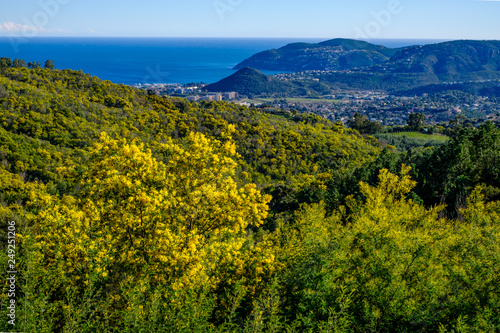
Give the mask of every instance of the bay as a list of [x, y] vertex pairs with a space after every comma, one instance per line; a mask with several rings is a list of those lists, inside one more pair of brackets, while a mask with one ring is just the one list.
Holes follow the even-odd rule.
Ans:
[[[234, 73], [233, 67], [240, 62], [258, 52], [283, 46], [289, 43], [296, 42], [318, 43], [326, 39], [315, 38], [151, 38], [94, 38], [40, 37], [36, 38], [0, 37], [0, 57], [16, 58], [44, 63], [48, 59], [53, 60], [57, 69], [67, 69], [80, 70], [103, 79], [122, 84], [187, 83], [196, 82], [213, 83]], [[401, 47], [411, 45], [438, 42], [433, 40], [388, 40], [370, 40], [370, 42], [391, 47]], [[266, 74], [278, 73], [265, 71]]]

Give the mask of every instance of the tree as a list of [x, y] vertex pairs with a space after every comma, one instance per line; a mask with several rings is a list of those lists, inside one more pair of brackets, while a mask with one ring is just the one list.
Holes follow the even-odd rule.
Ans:
[[47, 69], [54, 69], [55, 67], [55, 65], [53, 61], [49, 59], [47, 60], [46, 61], [44, 67]]
[[411, 113], [407, 121], [408, 126], [413, 130], [417, 131], [421, 129], [425, 124], [425, 120], [426, 118], [424, 114], [420, 113]]
[[[100, 141], [91, 152], [91, 164], [80, 180], [82, 188], [79, 197], [65, 197], [62, 203], [57, 203], [57, 198], [40, 198], [56, 203], [38, 215], [40, 222], [37, 226], [38, 239], [59, 249], [72, 268], [59, 267], [61, 276], [76, 284], [82, 283], [81, 276], [96, 274], [95, 278], [109, 280], [113, 275], [118, 279], [114, 281], [119, 285], [121, 272], [128, 271], [138, 275], [144, 267], [148, 267], [157, 277], [157, 283], [171, 283], [173, 288], [208, 285], [215, 288], [221, 282], [228, 283], [223, 275], [238, 271], [240, 275], [257, 266], [256, 277], [267, 270], [272, 256], [257, 245], [247, 245], [247, 226], [259, 227], [267, 216], [269, 196], [261, 194], [254, 184], [239, 186], [235, 179], [237, 164], [233, 159], [236, 154], [234, 143], [229, 141], [222, 143], [211, 140], [200, 134], [190, 134], [184, 146], [170, 143], [158, 145], [158, 152], [169, 162], [164, 163], [154, 157], [151, 151], [136, 143], [129, 144], [124, 140], [114, 140], [103, 134]], [[48, 266], [52, 254], [44, 253]], [[62, 232], [57, 234], [54, 228], [59, 228]], [[252, 262], [249, 268], [243, 265]]]
[[463, 129], [467, 128], [472, 128], [471, 124], [466, 121], [468, 121], [467, 117], [461, 114], [458, 114], [454, 119], [450, 119], [446, 131], [446, 135], [453, 137], [458, 136]]
[[13, 67], [16, 68], [24, 68], [22, 67], [26, 68], [27, 66], [27, 65], [26, 61], [22, 59], [16, 59], [18, 58], [14, 59], [13, 63]]
[[362, 115], [356, 112], [353, 118], [354, 119], [350, 119], [347, 124], [350, 128], [358, 130], [360, 133], [367, 134], [374, 134], [383, 131], [383, 125], [378, 122], [374, 121], [370, 121], [366, 115]]
[[0, 69], [4, 69], [9, 68], [12, 66], [12, 62], [10, 58], [6, 57], [2, 57], [1, 59], [0, 57]]

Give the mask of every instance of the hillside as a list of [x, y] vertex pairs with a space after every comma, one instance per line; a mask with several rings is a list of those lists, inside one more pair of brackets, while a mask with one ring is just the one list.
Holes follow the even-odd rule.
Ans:
[[500, 97], [500, 80], [487, 80], [489, 81], [468, 82], [458, 83], [436, 84], [420, 86], [416, 88], [408, 90], [403, 90], [399, 91], [394, 95], [403, 96], [420, 96], [424, 94], [443, 93], [451, 91], [459, 91], [477, 96]]
[[262, 70], [297, 71], [310, 70], [341, 70], [372, 66], [378, 64], [388, 61], [392, 55], [396, 53], [396, 50], [372, 44], [367, 42], [345, 39], [334, 39], [316, 44], [300, 43], [289, 44], [279, 49], [268, 50], [257, 54], [237, 65], [234, 69], [240, 69], [246, 67], [250, 67]]
[[491, 80], [500, 79], [500, 41], [485, 41], [463, 40], [393, 49], [383, 47], [360, 41], [341, 39], [336, 39], [316, 44], [308, 44], [300, 43], [290, 44], [280, 49], [261, 52], [242, 62], [236, 68], [243, 66], [251, 66], [258, 69], [294, 71], [319, 70], [327, 72], [316, 75], [320, 82], [332, 88], [348, 89], [353, 88], [360, 89], [405, 90], [421, 86], [446, 82]]
[[327, 84], [314, 81], [293, 80], [287, 81], [281, 80], [252, 68], [245, 68], [238, 71], [230, 76], [210, 85], [205, 86], [205, 89], [210, 92], [229, 92], [234, 91], [246, 96], [259, 95], [280, 96], [282, 97], [302, 95], [312, 95], [310, 94], [325, 95], [331, 93], [331, 87]]
[[[24, 148], [14, 143], [36, 142], [50, 150], [65, 152], [68, 158], [91, 146], [103, 130], [110, 135], [123, 137], [128, 139], [139, 138], [149, 145], [167, 138], [184, 138], [192, 131], [200, 132], [215, 138], [228, 131], [228, 127], [235, 126], [238, 151], [246, 160], [246, 169], [255, 175], [255, 180], [267, 185], [278, 179], [283, 179], [295, 173], [311, 173], [299, 165], [308, 165], [307, 156], [315, 156], [318, 163], [315, 172], [323, 172], [334, 166], [347, 165], [350, 159], [342, 157], [341, 150], [368, 149], [366, 157], [376, 155], [377, 147], [372, 142], [364, 140], [355, 132], [347, 131], [319, 117], [308, 115], [298, 115], [285, 119], [255, 112], [245, 107], [224, 103], [189, 103], [184, 100], [149, 96], [143, 91], [122, 85], [118, 85], [75, 71], [52, 71], [41, 69], [30, 70], [23, 68], [11, 69], [0, 78], [0, 123], [6, 134], [1, 136], [0, 147], [9, 147], [2, 155], [12, 173], [24, 172], [27, 180], [39, 179], [44, 181], [55, 180], [55, 169], [37, 163], [43, 161], [42, 154], [36, 158], [25, 155]], [[318, 152], [323, 151], [323, 140], [335, 143], [327, 162], [319, 158]], [[321, 125], [322, 130], [317, 133], [319, 137], [311, 136], [311, 129]], [[296, 144], [303, 145], [298, 138], [304, 138], [303, 149], [307, 149], [299, 154]], [[277, 150], [278, 141], [286, 153], [286, 160]], [[297, 135], [294, 146], [287, 143], [288, 137]], [[266, 167], [266, 163], [279, 163], [283, 166]], [[261, 158], [257, 160], [254, 155], [256, 150], [260, 151]], [[284, 173], [277, 170], [286, 169]], [[298, 159], [292, 162], [295, 155]], [[255, 72], [250, 70], [242, 72]]]
[[314, 115], [282, 112], [274, 115], [227, 102], [189, 102], [184, 99], [157, 96], [135, 88], [104, 81], [79, 71], [4, 67], [0, 76], [0, 269], [11, 275], [0, 291], [3, 301], [15, 305], [15, 324], [11, 305], [0, 310], [0, 331], [45, 332], [309, 332], [441, 332], [446, 330], [497, 331], [500, 327], [500, 249], [500, 131], [489, 122], [476, 129], [456, 126], [441, 146], [398, 153], [389, 149], [382, 150], [376, 139]]
[[210, 85], [206, 86], [205, 89], [210, 92], [229, 92], [234, 91], [244, 95], [258, 95], [267, 93], [268, 94], [282, 94], [291, 92], [295, 87], [290, 83], [279, 80], [271, 76], [266, 75], [255, 69], [246, 67], [240, 70], [230, 76]]
[[489, 41], [460, 40], [406, 48], [397, 52], [390, 60], [387, 64], [392, 72], [425, 73], [431, 73], [437, 75], [443, 80], [450, 80], [461, 75], [468, 74], [477, 73], [477, 75], [487, 75], [486, 73], [490, 72], [492, 76], [483, 78], [494, 79], [500, 70], [500, 41]]

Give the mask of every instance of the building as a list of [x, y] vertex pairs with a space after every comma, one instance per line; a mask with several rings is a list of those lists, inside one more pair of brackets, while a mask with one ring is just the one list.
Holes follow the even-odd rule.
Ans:
[[238, 93], [236, 92], [225, 92], [223, 96], [225, 100], [230, 100], [237, 99], [238, 97]]
[[222, 94], [218, 93], [214, 94], [209, 94], [206, 96], [202, 98], [202, 100], [213, 101], [222, 101], [223, 97], [222, 98]]
[[196, 102], [200, 100], [201, 98], [200, 96], [196, 95], [194, 96], [187, 96], [187, 100], [189, 101], [193, 101]]

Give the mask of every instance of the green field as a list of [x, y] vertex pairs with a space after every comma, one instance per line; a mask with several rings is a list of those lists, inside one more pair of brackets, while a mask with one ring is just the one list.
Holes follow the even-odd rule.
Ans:
[[446, 136], [439, 134], [426, 134], [418, 132], [398, 132], [394, 133], [386, 133], [376, 134], [375, 137], [384, 145], [391, 145], [396, 147], [400, 151], [404, 151], [413, 148], [422, 147], [439, 146], [444, 144], [450, 138]]
[[450, 137], [440, 134], [426, 134], [418, 132], [397, 132], [393, 133], [388, 133], [386, 134], [391, 136], [398, 137], [402, 137], [406, 136], [407, 138], [414, 139], [419, 139], [428, 140], [439, 141], [443, 143], [447, 141]]

